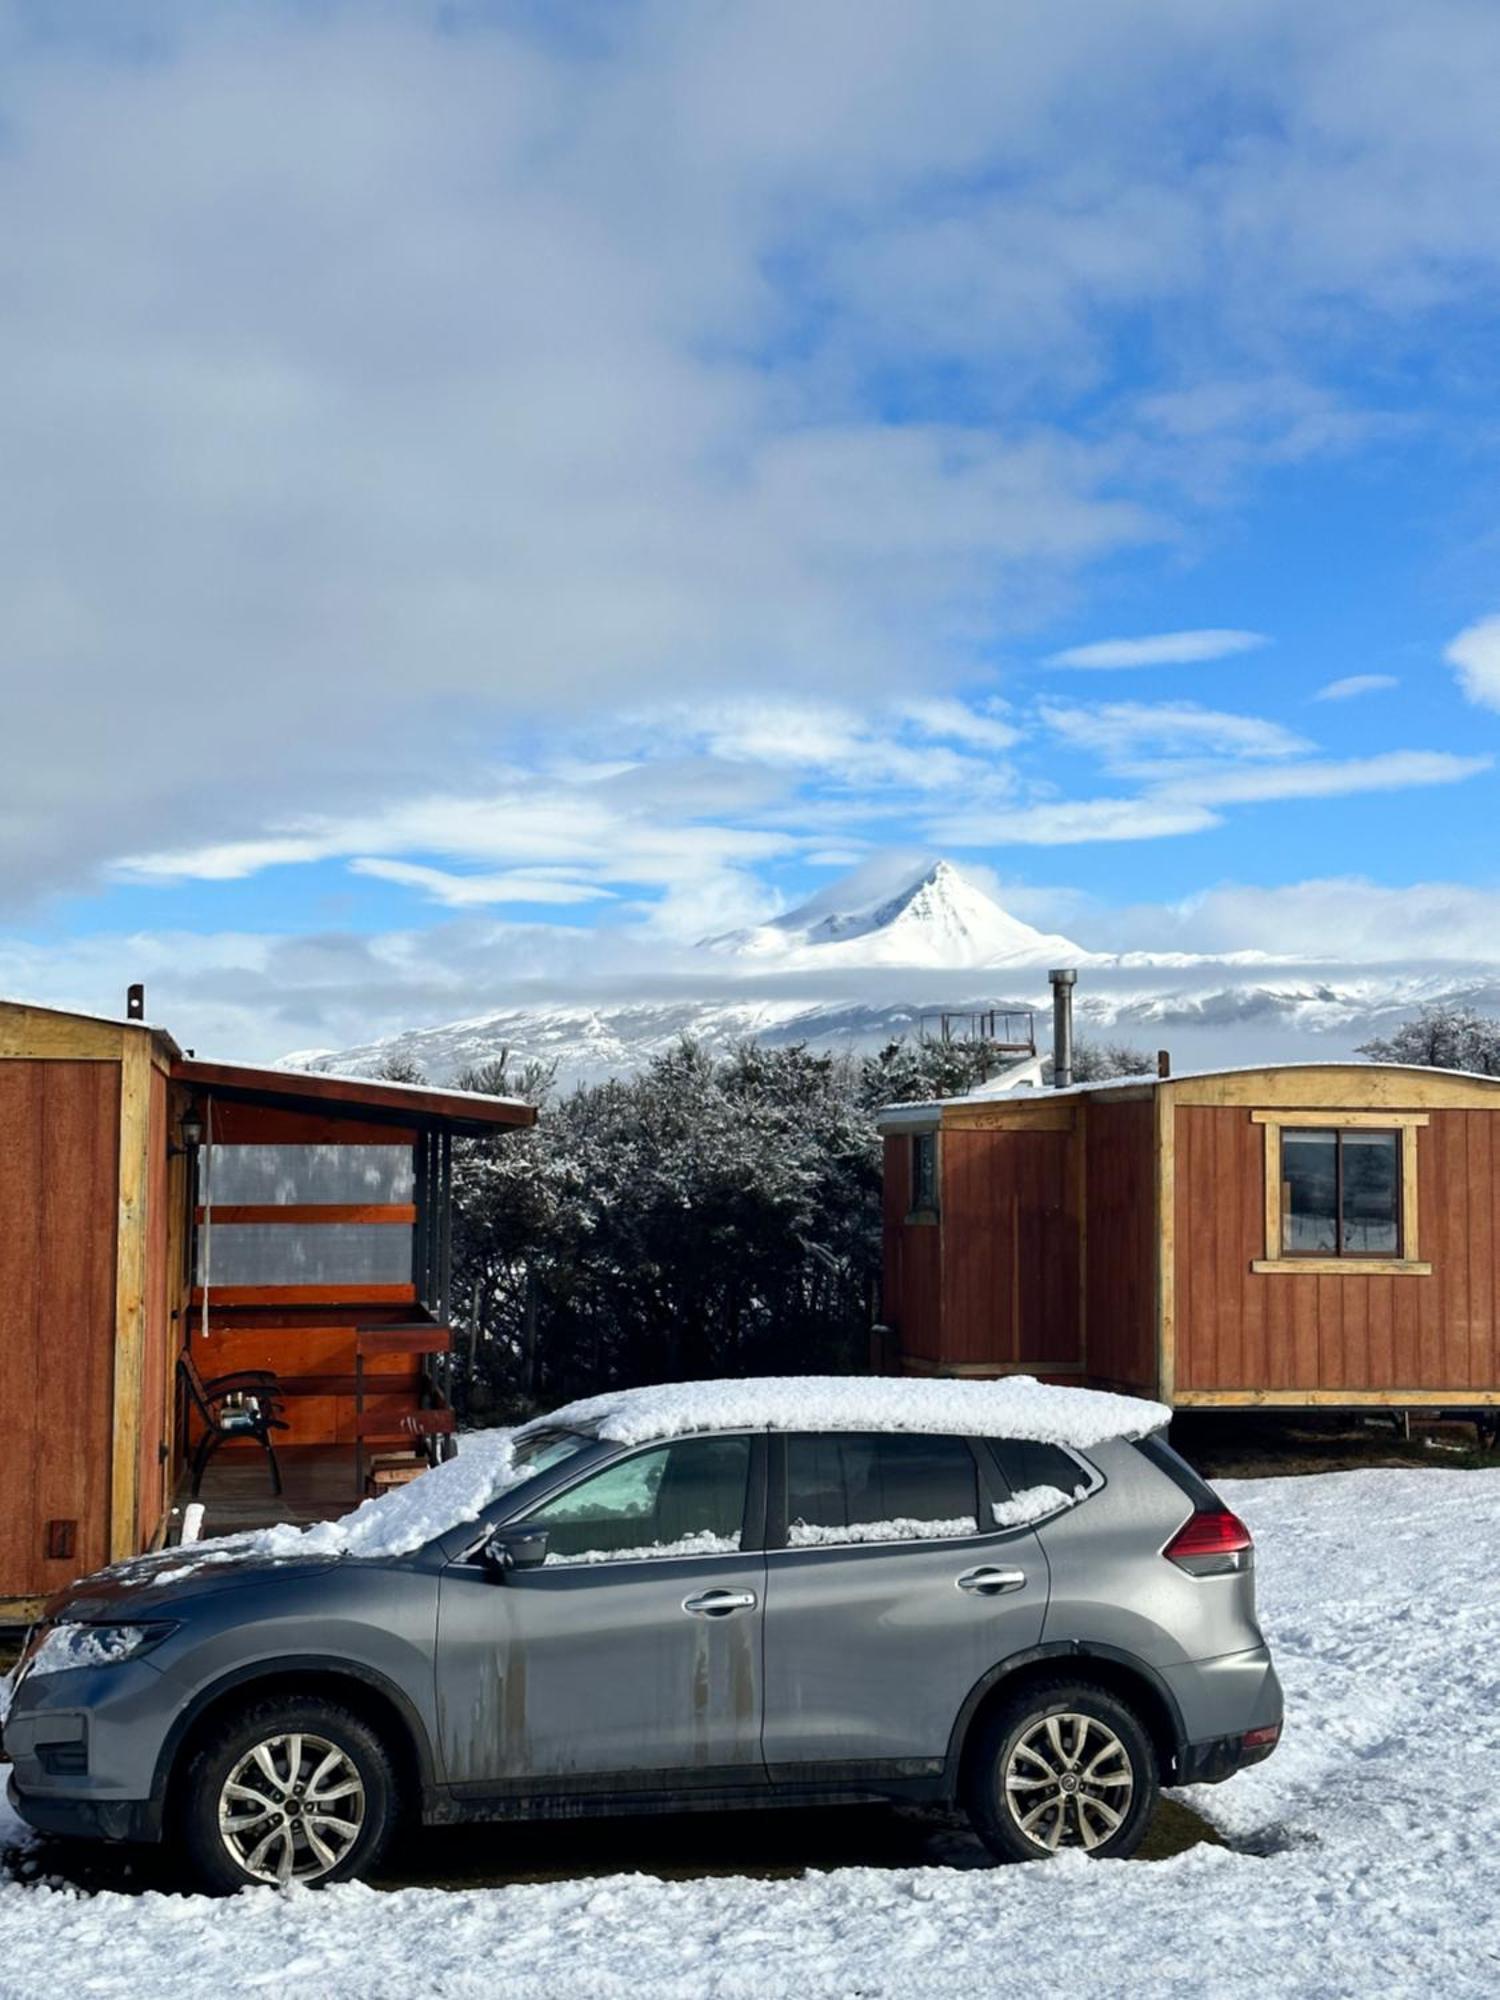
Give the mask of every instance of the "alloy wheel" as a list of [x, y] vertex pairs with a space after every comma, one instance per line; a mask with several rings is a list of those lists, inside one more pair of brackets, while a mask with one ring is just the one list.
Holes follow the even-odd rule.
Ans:
[[363, 1827], [366, 1805], [365, 1787], [353, 1759], [339, 1746], [319, 1735], [290, 1732], [268, 1735], [238, 1760], [221, 1786], [218, 1803], [218, 1826], [223, 1845], [238, 1868], [255, 1881], [277, 1884], [314, 1881], [328, 1874], [350, 1852]]
[[1006, 1809], [1021, 1834], [1042, 1852], [1056, 1852], [1061, 1848], [1097, 1849], [1121, 1828], [1128, 1816], [1134, 1789], [1134, 1770], [1122, 1739], [1095, 1716], [1073, 1712], [1048, 1716], [1027, 1727], [1015, 1741], [1005, 1768], [1003, 1784]]

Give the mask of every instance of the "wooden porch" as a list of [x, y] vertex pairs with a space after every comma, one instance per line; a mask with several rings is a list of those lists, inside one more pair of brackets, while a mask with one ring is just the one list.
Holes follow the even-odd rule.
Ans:
[[[201, 1534], [205, 1538], [284, 1522], [299, 1526], [342, 1516], [358, 1505], [355, 1450], [351, 1444], [288, 1445], [278, 1449], [284, 1492], [278, 1497], [273, 1491], [265, 1454], [233, 1446], [218, 1453], [207, 1467], [198, 1499], [206, 1508]], [[169, 1538], [178, 1538], [185, 1508], [192, 1502], [187, 1468], [182, 1469], [173, 1498]]]

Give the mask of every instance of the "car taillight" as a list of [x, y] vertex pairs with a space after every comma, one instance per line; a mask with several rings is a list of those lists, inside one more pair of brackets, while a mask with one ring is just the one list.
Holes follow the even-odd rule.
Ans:
[[1164, 1548], [1163, 1555], [1190, 1574], [1201, 1576], [1231, 1573], [1249, 1569], [1253, 1553], [1253, 1540], [1246, 1525], [1227, 1508], [1201, 1510], [1191, 1515]]

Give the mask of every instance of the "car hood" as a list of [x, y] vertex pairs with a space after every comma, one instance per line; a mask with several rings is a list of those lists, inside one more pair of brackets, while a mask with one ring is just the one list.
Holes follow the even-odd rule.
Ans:
[[283, 1558], [194, 1554], [190, 1548], [174, 1548], [112, 1566], [78, 1580], [48, 1600], [43, 1615], [49, 1621], [63, 1620], [88, 1623], [133, 1620], [166, 1612], [190, 1598], [258, 1583], [274, 1576], [280, 1581], [325, 1572], [342, 1558], [334, 1555]]

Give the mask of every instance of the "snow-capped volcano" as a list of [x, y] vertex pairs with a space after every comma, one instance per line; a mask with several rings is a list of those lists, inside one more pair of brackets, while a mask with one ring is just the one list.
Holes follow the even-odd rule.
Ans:
[[840, 883], [769, 923], [703, 940], [703, 948], [721, 955], [755, 960], [766, 969], [810, 970], [900, 965], [931, 970], [1016, 967], [1085, 961], [1093, 956], [1062, 935], [1043, 933], [1010, 915], [990, 894], [946, 859], [938, 861], [895, 893], [872, 898], [849, 897], [847, 883]]

